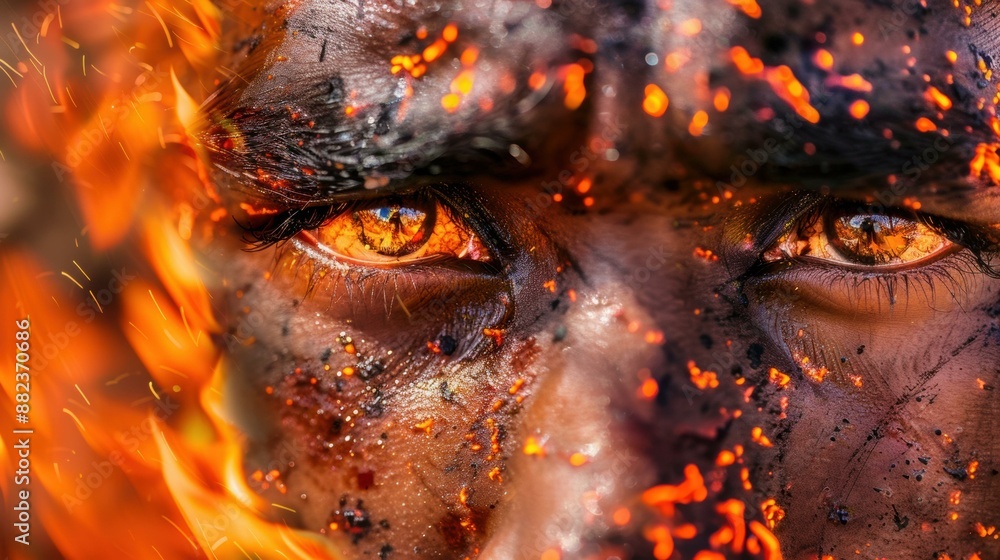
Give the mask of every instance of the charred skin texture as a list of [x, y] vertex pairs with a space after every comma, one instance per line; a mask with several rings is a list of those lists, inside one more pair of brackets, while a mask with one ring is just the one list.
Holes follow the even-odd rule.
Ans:
[[[211, 247], [227, 286], [216, 298], [228, 309], [229, 400], [249, 436], [245, 470], [273, 500], [297, 511], [287, 522], [327, 534], [348, 558], [535, 558], [556, 549], [566, 558], [647, 558], [664, 552], [662, 524], [682, 558], [711, 548], [729, 557], [761, 557], [766, 539], [754, 532], [754, 547], [712, 534], [733, 525], [723, 512], [773, 528], [785, 558], [936, 558], [1000, 557], [1000, 544], [987, 530], [1000, 523], [996, 435], [1000, 281], [987, 272], [1000, 206], [988, 172], [970, 173], [971, 160], [995, 158], [993, 67], [999, 38], [995, 3], [956, 8], [949, 2], [761, 1], [759, 18], [723, 0], [651, 2], [456, 2], [408, 6], [304, 1], [231, 9], [225, 66], [239, 72], [204, 107], [201, 139], [218, 189], [252, 237], [272, 242], [320, 225], [342, 201], [431, 188], [477, 227], [495, 257], [488, 263], [347, 269], [299, 238], [246, 251], [246, 231], [219, 227]], [[969, 247], [917, 269], [875, 273], [816, 263], [762, 268], [759, 255], [816, 199], [833, 196], [897, 208], [918, 197], [926, 213], [971, 226], [952, 228]], [[694, 464], [708, 493], [664, 506], [644, 491], [691, 478]], [[451, 26], [458, 32], [416, 78], [395, 56], [422, 54]], [[659, 118], [642, 109], [648, 83], [666, 91], [670, 108]], [[475, 84], [456, 107], [445, 100], [462, 70], [472, 70]], [[704, 131], [691, 131], [692, 115], [706, 108], [710, 119]], [[952, 102], [946, 111], [927, 92], [931, 84]], [[582, 74], [586, 96], [574, 100], [573, 76]], [[723, 111], [712, 100], [723, 87], [732, 95]], [[850, 116], [857, 100], [870, 104], [863, 119]], [[789, 71], [810, 98], [781, 80]], [[833, 56], [826, 68], [816, 57], [821, 48]], [[573, 185], [583, 176], [592, 180], [587, 193]], [[734, 46], [751, 57], [741, 70]]]

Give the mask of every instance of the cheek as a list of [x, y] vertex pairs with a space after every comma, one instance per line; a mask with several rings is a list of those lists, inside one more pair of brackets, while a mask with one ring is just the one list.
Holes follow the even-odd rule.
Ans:
[[[762, 394], [768, 402], [782, 402], [781, 413], [768, 419], [765, 428], [777, 445], [777, 456], [757, 452], [757, 458], [769, 468], [761, 487], [787, 509], [787, 521], [779, 527], [779, 536], [790, 554], [814, 550], [818, 541], [835, 556], [889, 538], [891, 545], [880, 548], [919, 556], [931, 554], [941, 542], [963, 542], [968, 528], [983, 512], [996, 510], [992, 476], [982, 476], [982, 471], [993, 472], [992, 458], [998, 447], [989, 430], [982, 429], [997, 407], [988, 388], [996, 380], [1000, 349], [991, 333], [996, 323], [982, 308], [993, 297], [989, 284], [967, 285], [961, 301], [951, 300], [951, 305], [934, 305], [919, 293], [892, 306], [885, 302], [877, 315], [870, 308], [850, 314], [859, 303], [845, 302], [838, 310], [825, 304], [817, 306], [803, 282], [798, 293], [771, 291], [768, 310], [753, 310], [771, 340], [772, 352], [766, 353], [764, 371], [773, 371]], [[970, 468], [980, 471], [980, 476], [968, 477]]]

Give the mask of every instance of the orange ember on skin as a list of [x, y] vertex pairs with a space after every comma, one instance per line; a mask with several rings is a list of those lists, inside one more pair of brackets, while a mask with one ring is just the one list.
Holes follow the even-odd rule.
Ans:
[[780, 388], [786, 387], [790, 382], [790, 376], [781, 372], [777, 369], [772, 367], [769, 371], [769, 380], [774, 384]]
[[859, 32], [855, 32], [852, 36], [852, 43], [856, 46], [861, 46], [864, 42], [864, 35]]
[[657, 381], [652, 378], [647, 378], [642, 383], [638, 391], [640, 397], [647, 400], [651, 400], [657, 396], [659, 389]]
[[832, 54], [825, 49], [819, 49], [814, 56], [814, 61], [817, 66], [825, 70], [832, 70], [834, 63], [834, 58]]
[[707, 112], [703, 111], [697, 111], [693, 117], [688, 129], [689, 133], [693, 136], [700, 136], [703, 132], [705, 127], [708, 123], [709, 118]]
[[767, 72], [766, 78], [775, 93], [792, 107], [800, 117], [814, 124], [819, 122], [820, 116], [818, 112], [810, 103], [810, 97], [809, 93], [795, 76], [790, 67], [782, 65]]
[[581, 64], [576, 63], [565, 66], [564, 92], [565, 92], [564, 104], [568, 109], [573, 110], [577, 109], [582, 103], [586, 96], [586, 90], [584, 82], [584, 78], [586, 71]]
[[707, 498], [708, 491], [704, 483], [704, 478], [696, 465], [689, 464], [684, 468], [685, 480], [677, 485], [659, 485], [646, 490], [642, 495], [642, 500], [648, 507], [672, 509], [674, 504], [684, 504], [702, 502]]
[[712, 371], [703, 371], [695, 365], [695, 361], [689, 361], [688, 366], [691, 382], [700, 389], [716, 388], [719, 387], [719, 382], [716, 373]]
[[539, 440], [533, 436], [529, 436], [525, 441], [523, 452], [525, 455], [532, 456], [544, 457], [546, 453], [544, 448]]
[[849, 109], [850, 114], [856, 119], [862, 119], [867, 116], [870, 110], [870, 105], [864, 100], [855, 100], [851, 105]]
[[764, 435], [761, 427], [754, 427], [751, 432], [751, 439], [763, 447], [772, 447], [773, 445], [771, 441]]
[[945, 111], [952, 108], [953, 104], [950, 98], [948, 97], [935, 87], [931, 86], [927, 90], [925, 95], [928, 101], [935, 103], [941, 110]]
[[645, 89], [645, 97], [643, 101], [643, 110], [652, 117], [659, 117], [663, 115], [669, 106], [669, 99], [663, 90], [655, 84], [648, 84]]
[[756, 0], [727, 0], [728, 3], [742, 10], [746, 16], [756, 19], [760, 18], [762, 14], [762, 11]]
[[871, 92], [873, 88], [872, 84], [866, 80], [859, 74], [852, 74], [845, 76], [828, 76], [825, 82], [828, 87], [840, 87], [860, 92]]
[[929, 119], [925, 117], [921, 117], [916, 121], [915, 125], [918, 131], [923, 132], [929, 132], [936, 131], [937, 127], [935, 123]]
[[682, 35], [689, 36], [694, 36], [701, 32], [702, 28], [702, 22], [698, 19], [694, 18], [685, 21], [679, 26], [678, 30]]
[[730, 56], [734, 64], [741, 73], [749, 75], [760, 74], [764, 69], [763, 62], [759, 59], [751, 57], [746, 49], [740, 46], [735, 46], [730, 49]]
[[713, 101], [713, 105], [717, 111], [722, 112], [727, 111], [731, 97], [731, 94], [728, 88], [723, 87], [716, 92]]

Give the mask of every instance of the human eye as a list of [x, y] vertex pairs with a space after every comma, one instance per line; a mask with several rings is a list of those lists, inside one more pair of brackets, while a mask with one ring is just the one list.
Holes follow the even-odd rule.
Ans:
[[782, 219], [765, 237], [756, 261], [741, 278], [742, 286], [769, 287], [792, 297], [795, 301], [819, 305], [834, 316], [856, 317], [859, 311], [879, 316], [890, 310], [899, 313], [949, 309], [969, 304], [969, 297], [986, 296], [987, 283], [996, 277], [997, 228], [992, 224], [967, 222], [906, 206], [888, 207], [848, 198], [798, 194], [808, 200]]
[[442, 198], [438, 190], [344, 202], [312, 209], [298, 209], [248, 225], [248, 232], [262, 246], [290, 239], [297, 245], [314, 249], [320, 257], [344, 267], [400, 268], [407, 266], [459, 261], [488, 263], [494, 260], [482, 237], [469, 222], [469, 214], [462, 215]]
[[931, 217], [904, 210], [875, 208], [860, 204], [836, 202], [813, 212], [797, 221], [791, 230], [785, 233], [764, 255], [765, 262], [779, 262], [792, 259], [819, 264], [824, 264], [862, 271], [895, 271], [927, 265], [953, 252], [958, 246], [936, 228]]

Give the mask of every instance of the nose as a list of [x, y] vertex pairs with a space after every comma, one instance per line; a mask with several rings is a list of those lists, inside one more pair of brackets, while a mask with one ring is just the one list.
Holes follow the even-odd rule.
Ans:
[[681, 458], [671, 453], [668, 430], [678, 427], [669, 420], [678, 410], [664, 410], [664, 404], [679, 397], [690, 410], [680, 388], [689, 371], [679, 358], [679, 347], [689, 344], [692, 315], [683, 299], [693, 271], [676, 266], [686, 241], [676, 237], [668, 214], [653, 212], [642, 218], [618, 221], [610, 217], [586, 231], [575, 246], [575, 262], [580, 263], [572, 301], [543, 360], [519, 423], [519, 438], [508, 466], [510, 510], [499, 518], [484, 558], [556, 558], [582, 558], [597, 554], [627, 558], [626, 550], [651, 550], [653, 545], [642, 534], [643, 520], [650, 512], [640, 503], [643, 492], [664, 479], [683, 474], [673, 468]]
[[634, 302], [622, 300], [611, 302], [596, 294], [584, 297], [566, 317], [567, 335], [553, 350], [521, 417], [520, 438], [508, 468], [512, 501], [482, 557], [502, 559], [538, 559], [557, 550], [563, 559], [596, 552], [612, 553], [602, 539], [616, 528], [630, 499], [655, 481], [656, 468], [650, 461], [640, 429], [640, 416], [651, 414], [655, 392], [642, 382], [652, 374], [649, 365], [659, 363], [659, 348], [646, 342], [642, 333], [628, 333], [628, 321], [649, 322], [649, 316], [638, 311]]

